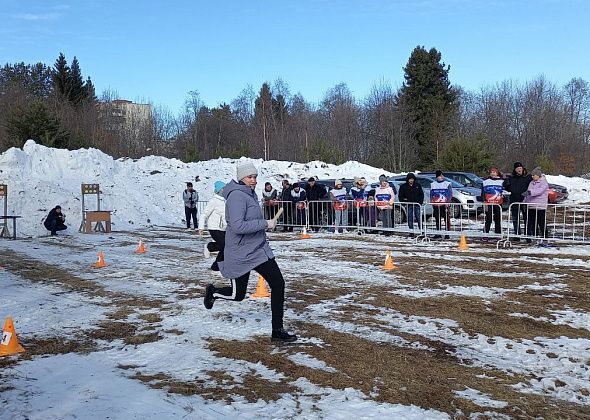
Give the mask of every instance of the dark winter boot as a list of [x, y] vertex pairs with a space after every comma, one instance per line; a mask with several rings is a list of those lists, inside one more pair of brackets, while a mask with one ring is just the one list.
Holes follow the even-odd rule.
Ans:
[[272, 331], [271, 342], [293, 342], [297, 340], [297, 336], [295, 334], [291, 334], [281, 328], [281, 329], [274, 330]]
[[212, 284], [208, 284], [206, 287], [204, 301], [204, 306], [208, 309], [212, 309], [214, 302], [215, 299], [213, 295], [215, 290], [215, 288]]

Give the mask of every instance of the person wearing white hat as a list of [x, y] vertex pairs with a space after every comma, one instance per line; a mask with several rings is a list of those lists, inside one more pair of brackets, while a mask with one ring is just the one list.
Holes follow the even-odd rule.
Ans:
[[296, 340], [297, 336], [286, 331], [283, 326], [285, 282], [266, 237], [266, 230], [276, 228], [276, 219], [265, 220], [255, 188], [257, 184], [258, 171], [252, 163], [247, 162], [237, 165], [237, 181], [233, 180], [224, 187], [223, 194], [226, 200], [226, 236], [224, 261], [219, 261], [219, 268], [224, 277], [230, 279], [230, 286], [217, 288], [212, 284], [207, 285], [204, 301], [205, 308], [211, 309], [215, 300], [220, 299], [240, 301], [245, 298], [251, 269], [257, 272], [267, 281], [271, 289], [272, 332], [270, 341], [277, 342], [291, 342]]

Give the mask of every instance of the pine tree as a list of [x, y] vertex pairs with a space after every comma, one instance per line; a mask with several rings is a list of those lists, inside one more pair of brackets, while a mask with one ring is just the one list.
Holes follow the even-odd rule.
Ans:
[[29, 139], [33, 139], [39, 143], [51, 147], [66, 147], [69, 139], [69, 135], [62, 127], [59, 119], [50, 113], [41, 101], [35, 101], [22, 108], [19, 108], [9, 116], [6, 123], [7, 133], [12, 142], [20, 147]]
[[427, 51], [423, 46], [418, 46], [413, 51], [404, 70], [405, 83], [402, 87], [397, 102], [403, 101], [409, 108], [415, 128], [417, 148], [417, 159], [418, 169], [434, 169], [433, 166], [438, 162], [440, 153], [447, 139], [451, 137], [457, 114], [456, 93], [450, 84], [448, 76], [450, 67], [441, 62], [441, 54], [434, 47]]
[[94, 85], [93, 84], [90, 77], [88, 77], [84, 85], [84, 95], [86, 99], [88, 99], [93, 102], [97, 102], [98, 99], [97, 99]]
[[82, 77], [80, 66], [76, 56], [74, 56], [70, 69], [68, 76], [68, 84], [69, 90], [67, 94], [67, 99], [74, 104], [79, 104], [86, 96], [86, 92], [84, 88], [84, 83]]
[[54, 65], [54, 70], [53, 79], [54, 89], [60, 94], [68, 98], [69, 92], [69, 81], [70, 69], [68, 65], [64, 54], [60, 52], [60, 53]]

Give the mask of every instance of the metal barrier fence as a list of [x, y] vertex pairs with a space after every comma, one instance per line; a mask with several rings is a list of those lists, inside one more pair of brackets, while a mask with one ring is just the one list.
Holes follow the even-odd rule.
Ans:
[[303, 201], [297, 202], [276, 200], [271, 202], [262, 202], [263, 215], [268, 219], [273, 218], [278, 211], [282, 208], [283, 212], [278, 221], [277, 226], [282, 227], [284, 231], [293, 231], [294, 228], [307, 228], [308, 226], [309, 216], [307, 202]]
[[590, 205], [566, 204], [548, 204], [546, 208], [539, 208], [535, 205], [515, 203], [510, 205], [508, 213], [509, 221], [503, 245], [508, 246], [514, 241], [524, 240], [528, 242], [538, 241], [539, 243], [562, 242], [581, 243], [586, 244], [590, 243]]
[[[336, 204], [331, 201], [304, 201], [295, 203], [290, 201], [277, 201], [261, 204], [265, 218], [272, 218], [281, 207], [284, 211], [276, 226], [286, 231], [303, 228], [316, 231], [323, 229], [332, 232], [353, 232], [359, 234], [375, 233], [408, 235], [419, 240], [427, 240], [438, 237], [449, 238], [456, 238], [462, 235], [472, 238], [496, 241], [497, 246], [511, 247], [512, 242], [523, 240], [530, 242], [565, 242], [583, 244], [590, 244], [590, 205], [564, 204], [548, 204], [546, 209], [535, 209], [531, 205], [523, 203], [512, 204], [506, 212], [497, 204], [486, 204], [481, 207], [481, 211], [466, 211], [460, 203], [451, 203], [443, 205], [396, 203], [390, 208], [383, 208], [370, 201], [360, 202], [353, 200], [348, 200]], [[199, 203], [199, 212], [203, 210], [204, 203]]]
[[426, 214], [423, 214], [423, 234], [425, 239], [442, 237], [446, 238], [457, 237], [464, 235], [470, 237], [476, 237], [484, 239], [497, 240], [501, 240], [507, 223], [503, 216], [503, 212], [501, 206], [497, 204], [487, 204], [481, 207], [482, 212], [476, 211], [464, 211], [462, 203], [449, 203], [441, 205], [433, 205], [433, 212], [432, 217], [428, 218]]

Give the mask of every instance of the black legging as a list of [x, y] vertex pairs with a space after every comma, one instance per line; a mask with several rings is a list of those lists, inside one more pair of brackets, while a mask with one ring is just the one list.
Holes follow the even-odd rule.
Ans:
[[211, 266], [211, 270], [215, 271], [219, 271], [219, 267], [218, 264], [220, 261], [224, 261], [225, 232], [226, 231], [213, 230], [209, 230], [210, 235], [214, 242], [209, 242], [207, 245], [207, 249], [211, 252], [218, 252], [215, 260]]
[[486, 205], [485, 216], [485, 221], [484, 232], [487, 233], [490, 231], [491, 224], [493, 218], [494, 226], [494, 230], [496, 234], [501, 234], [501, 209], [499, 205]]
[[[283, 329], [284, 296], [285, 288], [284, 278], [274, 258], [265, 262], [254, 268], [254, 271], [262, 275], [269, 285], [271, 290], [272, 330]], [[235, 279], [230, 279], [231, 286], [219, 288], [214, 288], [214, 297], [228, 300], [241, 301], [245, 298], [247, 289], [250, 272], [249, 272]]]

